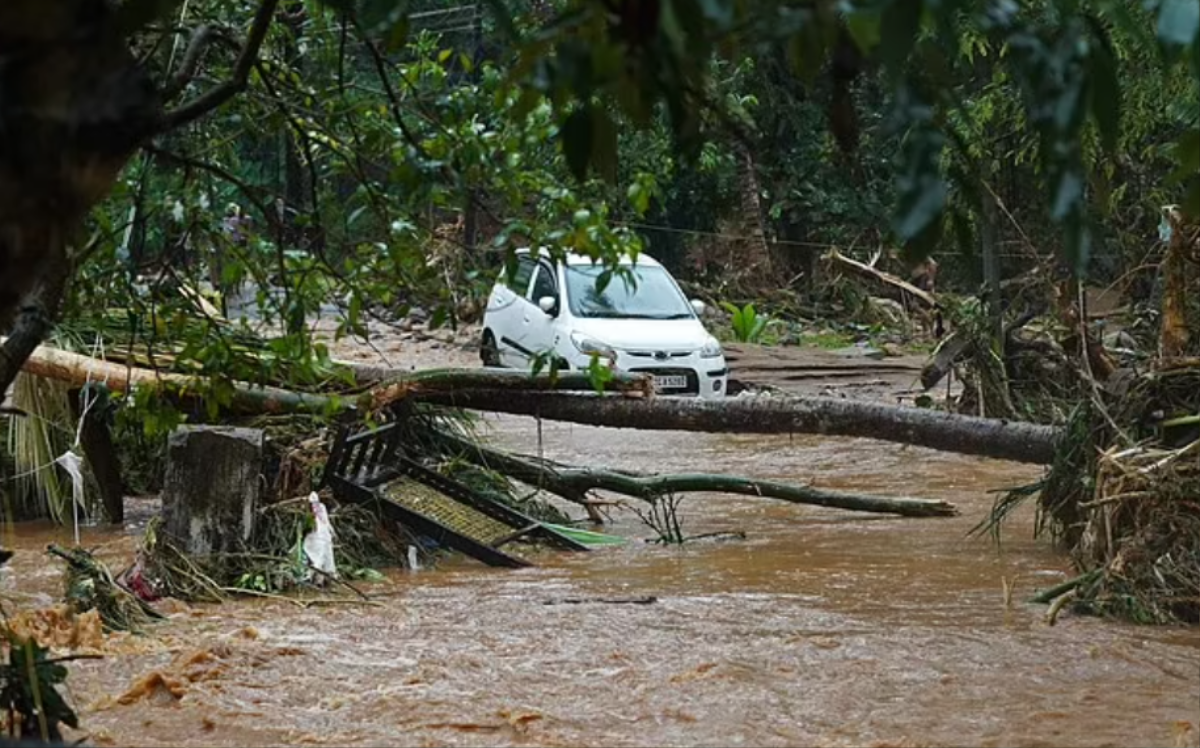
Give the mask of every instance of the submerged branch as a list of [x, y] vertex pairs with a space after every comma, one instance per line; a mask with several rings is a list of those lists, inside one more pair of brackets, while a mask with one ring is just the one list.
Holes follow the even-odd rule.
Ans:
[[469, 461], [576, 502], [583, 503], [590, 490], [605, 490], [651, 501], [666, 495], [694, 492], [707, 492], [757, 496], [795, 503], [874, 513], [883, 513], [914, 517], [953, 516], [958, 512], [953, 505], [943, 501], [925, 499], [878, 497], [816, 489], [811, 487], [737, 476], [689, 473], [681, 474], [635, 474], [598, 469], [570, 467], [533, 458], [508, 454], [452, 437], [445, 437]]

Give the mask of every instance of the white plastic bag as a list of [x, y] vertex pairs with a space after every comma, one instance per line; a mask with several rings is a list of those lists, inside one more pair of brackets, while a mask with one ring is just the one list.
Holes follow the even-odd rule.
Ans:
[[80, 543], [79, 520], [80, 508], [83, 504], [84, 482], [82, 471], [82, 459], [73, 451], [69, 450], [55, 459], [55, 462], [64, 468], [70, 476], [72, 485], [74, 538], [76, 546]]
[[307, 534], [303, 540], [303, 549], [311, 566], [315, 569], [323, 573], [317, 581], [322, 584], [327, 580], [326, 576], [335, 580], [338, 576], [333, 548], [334, 532], [328, 516], [327, 509], [320, 500], [316, 492], [312, 492], [309, 497], [310, 504], [316, 523], [316, 528]]

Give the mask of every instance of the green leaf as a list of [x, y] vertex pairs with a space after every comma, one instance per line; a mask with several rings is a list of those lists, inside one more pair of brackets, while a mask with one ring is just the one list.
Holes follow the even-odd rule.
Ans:
[[575, 178], [580, 181], [586, 180], [589, 162], [593, 146], [593, 126], [594, 120], [590, 112], [590, 107], [580, 107], [571, 112], [563, 124], [560, 135], [562, 148], [568, 167]]
[[439, 52], [437, 59], [439, 63], [445, 63], [453, 54], [453, 50], [449, 49], [444, 49]]
[[644, 215], [648, 209], [652, 195], [651, 191], [640, 179], [630, 184], [627, 191], [627, 198], [634, 208], [638, 215]]
[[1159, 9], [1157, 24], [1157, 33], [1160, 40], [1168, 45], [1186, 46], [1192, 43], [1200, 32], [1200, 4], [1195, 0], [1162, 0]]
[[602, 293], [608, 286], [611, 282], [613, 275], [611, 270], [606, 269], [597, 275], [595, 286], [597, 293]]

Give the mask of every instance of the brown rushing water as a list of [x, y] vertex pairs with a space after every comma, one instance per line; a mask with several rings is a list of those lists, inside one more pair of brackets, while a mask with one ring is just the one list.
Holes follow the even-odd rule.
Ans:
[[[820, 487], [948, 499], [960, 505], [961, 518], [896, 520], [739, 497], [691, 495], [682, 506], [686, 531], [743, 530], [746, 541], [695, 543], [678, 550], [640, 543], [588, 553], [540, 555], [537, 569], [493, 570], [459, 559], [432, 571], [400, 572], [370, 590], [383, 605], [303, 609], [273, 599], [181, 608], [149, 637], [109, 637], [104, 660], [74, 663], [70, 683], [85, 728], [100, 745], [984, 745], [1195, 745], [1200, 712], [1200, 631], [1138, 627], [1064, 615], [1053, 628], [1044, 623], [1044, 607], [1023, 604], [1032, 590], [1062, 580], [1066, 561], [1032, 535], [1032, 511], [1024, 511], [1008, 528], [1003, 547], [965, 534], [989, 509], [992, 489], [1027, 481], [1037, 469], [862, 440], [719, 436], [617, 431], [547, 424], [542, 432], [545, 456], [577, 463], [663, 470], [722, 471], [811, 482]], [[49, 605], [58, 591], [58, 568], [38, 552], [55, 533], [23, 526], [3, 590], [17, 608]], [[537, 450], [536, 429], [527, 419], [496, 419], [499, 443], [527, 451]], [[116, 561], [129, 558], [133, 537], [91, 531], [84, 540]], [[116, 703], [137, 680], [157, 671], [176, 692]], [[653, 605], [545, 604], [566, 597], [658, 596]], [[650, 531], [622, 511], [611, 531], [644, 538]], [[1014, 605], [1004, 605], [1003, 579], [1015, 584]]]

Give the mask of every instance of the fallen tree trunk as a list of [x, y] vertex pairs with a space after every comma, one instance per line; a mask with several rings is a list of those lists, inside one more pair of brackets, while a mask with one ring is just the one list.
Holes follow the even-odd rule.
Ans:
[[606, 427], [707, 432], [711, 433], [814, 434], [869, 438], [915, 445], [945, 451], [1046, 465], [1053, 460], [1059, 429], [1049, 426], [967, 416], [914, 408], [818, 397], [769, 396], [708, 401], [691, 399], [661, 398], [641, 399], [558, 393], [532, 393], [474, 390], [449, 393], [431, 393], [420, 396], [423, 401], [454, 407], [539, 417], [545, 419]]
[[642, 474], [619, 471], [571, 467], [536, 458], [513, 455], [447, 436], [467, 460], [530, 485], [582, 504], [586, 504], [586, 494], [593, 490], [604, 490], [648, 500], [676, 493], [706, 492], [757, 496], [795, 503], [874, 513], [884, 513], [910, 517], [952, 516], [958, 513], [954, 505], [943, 501], [912, 498], [878, 497], [816, 489], [811, 487], [735, 476], [707, 474]]
[[[172, 396], [188, 399], [201, 397], [200, 386], [202, 380], [188, 375], [169, 373], [118, 364], [54, 348], [39, 345], [22, 365], [22, 370], [33, 375], [63, 382], [80, 388], [91, 382], [102, 383], [112, 392], [127, 392], [137, 386], [160, 388]], [[230, 406], [235, 411], [249, 413], [324, 412], [338, 407], [334, 399], [327, 396], [296, 392], [274, 387], [259, 387], [237, 381], [232, 389]]]
[[[405, 398], [454, 407], [518, 414], [598, 426], [721, 433], [808, 433], [872, 438], [961, 453], [1041, 464], [1051, 462], [1059, 430], [1052, 427], [830, 398], [777, 396], [706, 401], [670, 398], [600, 396], [563, 391], [572, 388], [590, 388], [590, 383], [573, 372], [555, 380], [518, 371], [445, 369], [413, 375], [409, 380], [391, 382], [358, 398], [358, 407], [386, 404]], [[125, 366], [42, 346], [23, 364], [25, 372], [82, 387], [89, 381], [104, 382], [110, 390], [124, 392], [137, 385], [162, 388], [173, 397], [201, 397], [194, 377]], [[263, 413], [354, 411], [355, 401], [234, 382], [229, 407], [236, 412]], [[631, 394], [644, 395], [648, 386], [643, 377], [623, 376], [617, 381]]]
[[[422, 397], [434, 394], [483, 389], [491, 391], [509, 391], [526, 393], [556, 391], [592, 391], [593, 385], [586, 372], [562, 372], [553, 377], [546, 375], [534, 376], [522, 370], [497, 368], [467, 369], [446, 368], [417, 371], [393, 378], [376, 386], [369, 393], [369, 409], [377, 410], [409, 397]], [[604, 386], [610, 390], [626, 395], [647, 397], [653, 395], [653, 381], [646, 375], [620, 373]]]
[[[359, 396], [337, 397], [233, 381], [230, 406], [233, 411], [252, 414], [309, 412], [328, 413], [361, 409], [376, 410], [408, 397], [428, 397], [465, 390], [484, 389], [491, 392], [591, 391], [593, 384], [582, 372], [563, 372], [554, 377], [507, 369], [447, 369], [420, 370], [389, 381]], [[21, 367], [27, 373], [81, 387], [90, 382], [103, 382], [111, 391], [126, 392], [139, 385], [162, 388], [171, 396], [188, 399], [201, 397], [202, 378], [115, 363], [45, 346], [38, 346]], [[607, 386], [628, 396], [646, 396], [652, 394], [651, 380], [643, 375], [618, 374]]]

